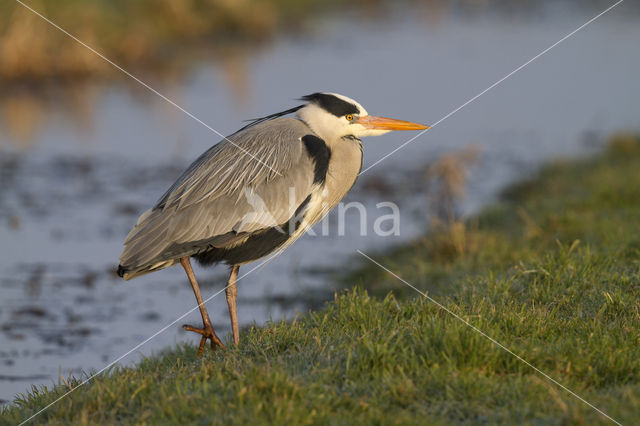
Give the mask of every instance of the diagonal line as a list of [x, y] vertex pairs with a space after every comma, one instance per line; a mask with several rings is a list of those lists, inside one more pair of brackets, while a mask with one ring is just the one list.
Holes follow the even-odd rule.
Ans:
[[[198, 304], [165, 326], [143, 341], [138, 344], [116, 359], [86, 379], [78, 385], [65, 393], [20, 423], [21, 426], [27, 423], [72, 393], [79, 388], [85, 385], [133, 352], [171, 327], [191, 313], [198, 309], [201, 305]], [[235, 280], [238, 282], [253, 272], [271, 259], [271, 256], [253, 268]], [[226, 286], [203, 301], [202, 305], [204, 305], [227, 289], [229, 285], [228, 283]]]
[[359, 250], [355, 250], [361, 255], [402, 282], [433, 303], [490, 341], [494, 344], [508, 353], [547, 379], [563, 389], [573, 396], [581, 401], [617, 425], [622, 426], [622, 424], [608, 415], [603, 411], [583, 398], [579, 395], [568, 388], [508, 348], [452, 311], [411, 284], [378, 262]]
[[386, 155], [379, 159], [358, 174], [363, 174], [403, 148], [425, 133], [450, 117], [476, 100], [480, 97], [500, 84], [557, 46], [583, 29], [608, 12], [623, 2], [625, 0], [620, 0], [615, 3], [585, 23], [568, 34], [527, 61], [482, 91], [459, 106], [431, 125], [429, 129], [423, 130]]
[[193, 119], [227, 141], [247, 155], [280, 176], [280, 173], [258, 158], [245, 149], [235, 143], [218, 131], [178, 104], [120, 66], [99, 52], [64, 29], [40, 13], [24, 3], [20, 0], [14, 0], [19, 4], [33, 13], [78, 43], [83, 46], [102, 59], [155, 94]]

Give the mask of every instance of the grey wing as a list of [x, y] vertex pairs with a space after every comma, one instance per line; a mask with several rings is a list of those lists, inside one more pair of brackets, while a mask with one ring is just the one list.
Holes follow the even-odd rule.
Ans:
[[314, 183], [314, 166], [300, 138], [312, 132], [304, 123], [296, 119], [279, 118], [248, 128], [229, 137], [233, 144], [226, 140], [214, 146], [198, 158], [169, 189], [161, 198], [155, 207], [142, 215], [125, 240], [125, 247], [119, 263], [129, 271], [140, 269], [154, 270], [174, 264], [179, 257], [196, 254], [199, 250], [229, 244], [240, 234], [246, 234], [286, 223], [294, 214], [296, 210], [317, 186]]

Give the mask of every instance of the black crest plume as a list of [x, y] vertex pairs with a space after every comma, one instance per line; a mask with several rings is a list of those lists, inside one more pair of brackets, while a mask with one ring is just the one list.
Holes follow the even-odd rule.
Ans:
[[300, 105], [293, 108], [283, 111], [272, 114], [260, 118], [245, 120], [250, 122], [240, 129], [239, 128], [238, 132], [246, 129], [263, 122], [271, 120], [275, 118], [281, 117], [288, 114], [296, 112], [305, 105]]

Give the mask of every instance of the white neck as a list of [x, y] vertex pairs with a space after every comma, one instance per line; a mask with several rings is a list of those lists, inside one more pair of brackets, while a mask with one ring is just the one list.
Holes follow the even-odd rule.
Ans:
[[331, 114], [315, 104], [308, 104], [297, 112], [297, 114], [313, 131], [317, 135], [321, 138], [328, 144], [332, 144], [341, 139], [343, 130], [344, 130], [339, 120], [339, 118]]

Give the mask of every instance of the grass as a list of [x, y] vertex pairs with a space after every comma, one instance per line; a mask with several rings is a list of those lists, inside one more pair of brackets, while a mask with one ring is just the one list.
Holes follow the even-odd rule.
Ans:
[[[80, 388], [35, 419], [44, 423], [303, 423], [448, 424], [452, 423], [603, 424], [608, 420], [376, 266], [365, 262], [347, 281], [356, 287], [339, 293], [322, 310], [309, 313], [292, 322], [273, 323], [243, 331], [240, 345], [225, 352], [208, 352], [198, 360], [193, 346], [178, 346], [157, 357], [144, 358], [135, 368], [118, 367]], [[606, 152], [594, 158], [550, 164], [532, 179], [507, 189], [502, 201], [470, 221], [430, 233], [413, 244], [390, 253], [370, 255], [431, 296], [623, 424], [637, 423], [640, 413], [640, 203], [640, 139], [622, 135], [614, 138]], [[72, 380], [51, 389], [35, 388], [3, 410], [1, 420], [10, 424], [25, 419], [79, 382]]]
[[[374, 7], [372, 0], [359, 0], [355, 6], [345, 0], [227, 0], [138, 0], [134, 1], [112, 0], [97, 0], [90, 2], [75, 0], [23, 0], [26, 4], [120, 65], [131, 71], [158, 74], [160, 68], [167, 78], [184, 71], [195, 58], [232, 56], [228, 50], [242, 45], [248, 47], [264, 45], [281, 32], [299, 32], [305, 28], [314, 15], [350, 8], [349, 10]], [[75, 83], [83, 79], [114, 79], [114, 68], [13, 0], [0, 3], [0, 82], [29, 87], [62, 82]]]

